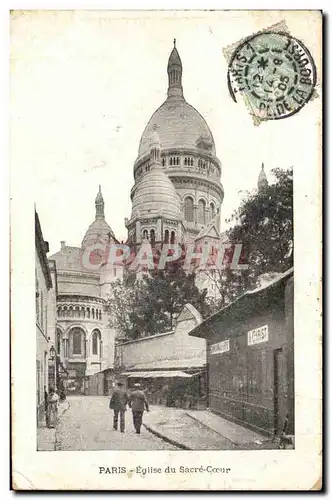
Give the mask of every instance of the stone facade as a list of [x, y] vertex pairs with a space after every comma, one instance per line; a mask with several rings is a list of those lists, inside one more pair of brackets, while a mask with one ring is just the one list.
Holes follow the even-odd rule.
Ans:
[[115, 331], [108, 327], [108, 314], [105, 309], [110, 282], [122, 277], [122, 268], [118, 266], [110, 269], [102, 264], [106, 245], [117, 242], [111, 228], [107, 223], [104, 216], [104, 202], [100, 187], [95, 201], [96, 211], [95, 220], [89, 227], [83, 239], [81, 247], [71, 247], [62, 242], [60, 251], [50, 257], [56, 262], [58, 279], [57, 308], [56, 306], [57, 322], [55, 344], [59, 360], [67, 374], [66, 384], [68, 393], [86, 393], [87, 377], [108, 368], [113, 368], [114, 356]]
[[[221, 164], [216, 155], [213, 136], [207, 124], [199, 112], [184, 100], [182, 85], [182, 63], [174, 42], [174, 46], [169, 59], [167, 69], [169, 85], [167, 99], [152, 116], [144, 130], [139, 147], [138, 156], [134, 165], [134, 175], [135, 183], [131, 194], [134, 208], [135, 202], [144, 185], [145, 178], [149, 176], [155, 163], [151, 148], [151, 139], [157, 135], [159, 161], [162, 170], [173, 183], [179, 201], [174, 199], [174, 192], [170, 192], [167, 200], [159, 196], [159, 212], [153, 219], [138, 211], [133, 210], [130, 220], [126, 219], [126, 225], [128, 229], [128, 240], [134, 244], [139, 244], [144, 239], [163, 241], [173, 240], [179, 242], [195, 240], [199, 233], [213, 221], [219, 233], [220, 219], [220, 209], [224, 195], [223, 187], [221, 183]], [[175, 218], [166, 216], [170, 203], [180, 203], [182, 215]], [[152, 192], [141, 195], [148, 205], [153, 196]], [[157, 182], [152, 191], [158, 192]]]
[[139, 370], [174, 369], [203, 368], [206, 364], [206, 343], [204, 339], [190, 337], [188, 333], [202, 321], [201, 314], [192, 306], [188, 303], [177, 318], [175, 329], [170, 332], [144, 337], [139, 339], [117, 344], [116, 349], [116, 361], [118, 370], [125, 371]]
[[36, 309], [36, 398], [37, 420], [38, 425], [43, 421], [45, 408], [44, 389], [48, 391], [50, 385], [56, 386], [56, 376], [54, 360], [50, 360], [50, 349], [54, 344], [56, 324], [56, 292], [57, 288], [56, 275], [56, 269], [54, 261], [47, 262], [48, 243], [44, 241], [38, 215], [39, 214], [35, 213], [35, 295], [36, 299], [35, 303]]

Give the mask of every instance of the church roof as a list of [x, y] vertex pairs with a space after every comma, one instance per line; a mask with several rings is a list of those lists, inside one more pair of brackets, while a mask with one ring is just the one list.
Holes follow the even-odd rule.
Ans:
[[220, 239], [220, 233], [215, 219], [213, 219], [207, 226], [203, 227], [199, 233], [195, 238], [196, 241], [207, 237], [213, 238]]
[[142, 135], [139, 147], [138, 156], [142, 156], [148, 153], [149, 149], [149, 140], [154, 127], [156, 127], [159, 135], [162, 149], [181, 147], [182, 148], [197, 149], [200, 138], [204, 137], [206, 143], [210, 144], [210, 153], [215, 155], [215, 146], [212, 134], [205, 120], [195, 108], [183, 100], [171, 100], [167, 99], [154, 113], [146, 126]]
[[139, 158], [149, 152], [149, 142], [153, 129], [156, 128], [160, 138], [161, 146], [163, 149], [176, 147], [196, 149], [200, 147], [200, 140], [203, 136], [206, 151], [215, 155], [215, 146], [212, 134], [205, 120], [196, 109], [186, 102], [183, 96], [182, 85], [182, 63], [178, 52], [175, 45], [169, 58], [167, 70], [169, 77], [168, 98], [153, 114], [145, 128], [141, 138], [138, 154]]
[[[161, 215], [165, 217], [169, 217], [176, 220], [181, 220], [183, 216], [181, 209], [181, 201], [172, 182], [162, 169], [160, 165], [160, 158], [155, 159], [153, 150], [160, 149], [159, 135], [154, 128], [148, 142], [151, 149], [150, 155], [151, 159], [150, 171], [145, 174], [137, 183], [133, 192], [132, 205], [132, 218], [145, 216], [145, 217]], [[158, 155], [161, 155], [159, 150]]]
[[55, 260], [58, 271], [70, 271], [91, 272], [91, 270], [85, 268], [83, 262], [83, 252], [80, 247], [66, 246], [63, 241], [61, 250], [48, 258], [54, 260]]
[[168, 69], [169, 69], [174, 65], [180, 65], [182, 70], [182, 63], [179, 54], [175, 45], [175, 40], [174, 42], [174, 46], [171, 52], [168, 62]]
[[95, 204], [96, 210], [95, 219], [88, 228], [82, 241], [82, 248], [86, 248], [97, 243], [107, 244], [111, 239], [115, 240], [115, 236], [112, 229], [106, 221], [104, 213], [104, 202], [103, 197], [101, 191], [101, 186], [99, 186], [99, 191], [95, 200]]

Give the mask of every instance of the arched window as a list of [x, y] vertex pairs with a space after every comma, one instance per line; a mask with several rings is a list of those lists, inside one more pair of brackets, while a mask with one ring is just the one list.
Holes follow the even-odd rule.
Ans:
[[101, 335], [99, 330], [94, 330], [92, 334], [92, 355], [96, 355], [101, 354], [100, 346], [101, 340]]
[[198, 222], [201, 224], [205, 224], [206, 222], [206, 216], [205, 212], [206, 204], [204, 200], [199, 200], [198, 205]]
[[191, 158], [190, 161], [190, 165], [193, 166], [193, 158]]
[[194, 219], [193, 208], [194, 203], [192, 198], [188, 196], [188, 197], [185, 198], [184, 208], [185, 220], [189, 222], [193, 222]]
[[90, 308], [87, 308], [87, 318], [90, 319]]
[[175, 243], [175, 231], [171, 231], [171, 238], [170, 243], [173, 244]]
[[100, 309], [99, 311], [99, 320], [103, 319], [102, 318], [102, 314]]
[[96, 318], [95, 317], [95, 311], [93, 307], [91, 313], [92, 311], [92, 319]]
[[85, 317], [85, 309], [83, 306], [81, 309], [81, 313], [83, 320]]
[[151, 229], [150, 232], [150, 237], [151, 245], [154, 245], [155, 243], [155, 233], [154, 229]]
[[179, 157], [177, 157], [176, 160], [176, 164], [179, 165]]
[[210, 218], [213, 219], [215, 215], [215, 207], [213, 203], [210, 203]]
[[169, 161], [170, 166], [172, 166], [172, 156]]
[[187, 158], [185, 158], [184, 163], [185, 166], [187, 166]]
[[166, 244], [167, 243], [169, 242], [169, 231], [167, 228], [165, 231], [165, 236], [164, 240]]
[[93, 333], [92, 342], [92, 353], [93, 355], [97, 355], [98, 353], [98, 336], [97, 332], [95, 332]]
[[146, 239], [147, 241], [148, 237], [148, 232], [149, 231], [145, 230], [143, 232], [143, 239]]
[[71, 332], [72, 340], [72, 351], [73, 355], [82, 354], [83, 348], [84, 332], [79, 328], [73, 328]]
[[164, 157], [162, 159], [162, 166], [165, 166], [166, 161]]

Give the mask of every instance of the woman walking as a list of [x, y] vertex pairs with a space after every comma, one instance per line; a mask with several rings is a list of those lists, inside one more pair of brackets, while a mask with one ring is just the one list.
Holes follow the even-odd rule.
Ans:
[[55, 428], [57, 420], [58, 410], [58, 405], [59, 397], [54, 388], [50, 388], [48, 397], [47, 406], [47, 410], [48, 416], [47, 420], [49, 429], [50, 428]]

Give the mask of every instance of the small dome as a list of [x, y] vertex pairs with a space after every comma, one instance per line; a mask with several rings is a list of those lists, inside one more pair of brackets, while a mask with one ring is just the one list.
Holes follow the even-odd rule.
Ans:
[[82, 248], [85, 248], [94, 244], [98, 243], [107, 244], [109, 241], [109, 237], [114, 240], [115, 236], [111, 228], [108, 224], [105, 219], [100, 218], [96, 218], [94, 222], [90, 225], [86, 232], [82, 242]]
[[132, 218], [137, 216], [162, 215], [169, 218], [178, 220], [182, 220], [181, 202], [173, 184], [167, 175], [160, 169], [153, 168], [136, 184], [136, 188], [132, 200]]
[[95, 200], [95, 205], [96, 213], [94, 222], [91, 224], [86, 232], [82, 242], [82, 248], [85, 248], [94, 244], [99, 243], [107, 244], [110, 238], [115, 239], [114, 233], [111, 228], [108, 224], [105, 219], [104, 208], [104, 202], [101, 190], [101, 186], [99, 184], [99, 190]]
[[207, 124], [198, 111], [184, 100], [179, 100], [167, 99], [161, 106], [151, 117], [142, 135], [139, 147], [138, 156], [142, 156], [149, 153], [150, 141], [153, 131], [157, 128], [162, 149], [177, 147], [186, 148], [197, 148], [200, 139], [204, 138], [205, 142], [211, 145], [209, 152], [215, 155], [215, 146], [212, 134]]

